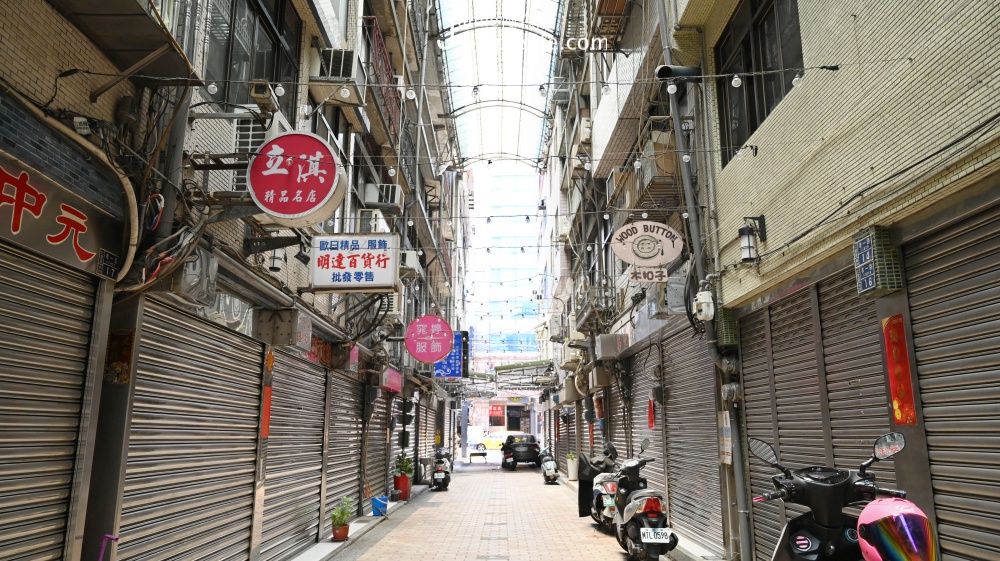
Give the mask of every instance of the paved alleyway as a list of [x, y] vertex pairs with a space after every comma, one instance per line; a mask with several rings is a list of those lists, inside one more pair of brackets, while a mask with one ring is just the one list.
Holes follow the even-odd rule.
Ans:
[[412, 559], [442, 561], [507, 560], [511, 561], [588, 560], [623, 560], [626, 556], [611, 534], [598, 531], [590, 518], [577, 518], [575, 496], [565, 485], [544, 485], [539, 469], [523, 465], [513, 473], [501, 470], [497, 464], [484, 464], [478, 459], [473, 465], [458, 465], [448, 492], [424, 492], [381, 524], [335, 556], [334, 561], [383, 561], [391, 559]]

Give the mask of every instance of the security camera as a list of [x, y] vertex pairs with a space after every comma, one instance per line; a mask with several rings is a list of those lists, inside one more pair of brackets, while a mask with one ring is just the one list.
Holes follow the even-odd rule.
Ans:
[[271, 115], [279, 110], [277, 99], [270, 85], [267, 81], [251, 81], [250, 86], [250, 97], [257, 105], [262, 114]]

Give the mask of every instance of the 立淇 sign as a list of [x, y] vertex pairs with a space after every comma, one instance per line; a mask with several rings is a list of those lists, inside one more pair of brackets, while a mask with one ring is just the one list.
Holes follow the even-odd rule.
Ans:
[[339, 186], [339, 171], [332, 148], [318, 136], [303, 132], [287, 132], [265, 143], [251, 159], [247, 173], [248, 192], [259, 208], [276, 222], [289, 227], [303, 227], [312, 225], [329, 218], [342, 202], [347, 188]]
[[330, 289], [339, 292], [392, 292], [398, 290], [399, 280], [399, 248], [400, 242], [398, 234], [343, 234], [313, 237], [310, 265], [313, 289]]
[[454, 344], [454, 332], [444, 319], [437, 315], [427, 314], [413, 320], [408, 326], [405, 336], [405, 346], [410, 355], [420, 362], [430, 364], [437, 362], [449, 354]]
[[647, 221], [640, 221], [627, 224], [616, 230], [612, 237], [611, 244], [612, 250], [618, 258], [628, 263], [641, 267], [657, 267], [667, 265], [679, 257], [683, 248], [683, 240], [680, 234], [669, 226], [659, 223]]

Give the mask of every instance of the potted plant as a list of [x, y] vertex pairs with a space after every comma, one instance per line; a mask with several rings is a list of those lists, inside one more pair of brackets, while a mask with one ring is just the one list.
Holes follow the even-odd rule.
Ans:
[[409, 500], [411, 489], [411, 485], [409, 476], [413, 473], [412, 459], [402, 452], [400, 452], [395, 459], [392, 469], [394, 488], [399, 491], [399, 500]]
[[567, 454], [567, 480], [571, 481], [575, 481], [578, 479], [579, 461], [574, 451], [569, 451]]
[[349, 524], [354, 509], [353, 500], [349, 497], [343, 497], [331, 510], [329, 514], [332, 527], [332, 541], [344, 541], [348, 540]]

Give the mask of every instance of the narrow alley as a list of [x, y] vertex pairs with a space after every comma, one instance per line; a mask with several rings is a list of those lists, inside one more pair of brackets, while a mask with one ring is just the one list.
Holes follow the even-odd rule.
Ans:
[[449, 490], [441, 492], [425, 491], [413, 498], [409, 504], [391, 513], [388, 519], [357, 539], [349, 539], [349, 545], [332, 558], [336, 561], [381, 561], [400, 558], [441, 561], [490, 560], [548, 560], [559, 559], [616, 561], [627, 557], [611, 533], [600, 531], [591, 519], [577, 517], [574, 491], [564, 484], [545, 485], [539, 469], [522, 465], [512, 472], [500, 469], [498, 461], [486, 464], [476, 458], [472, 464], [457, 463]]

